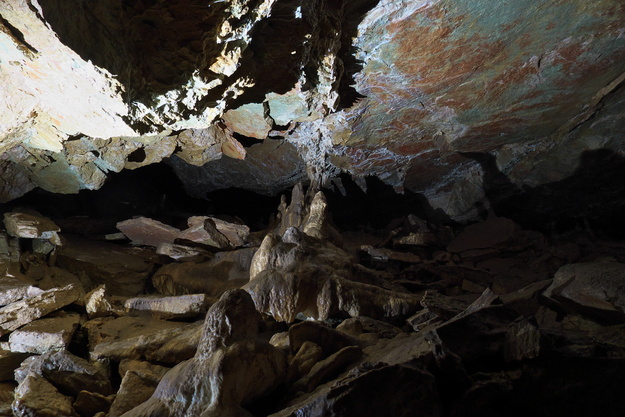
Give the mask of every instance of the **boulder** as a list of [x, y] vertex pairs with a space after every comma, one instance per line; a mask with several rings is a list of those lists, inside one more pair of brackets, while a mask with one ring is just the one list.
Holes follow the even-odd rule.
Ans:
[[16, 417], [29, 417], [33, 416], [42, 417], [78, 417], [72, 406], [72, 398], [62, 394], [49, 382], [44, 378], [40, 376], [29, 374], [19, 385], [15, 392], [15, 398], [12, 405], [13, 412]]
[[60, 391], [65, 394], [75, 397], [83, 390], [104, 395], [108, 395], [112, 393], [111, 383], [108, 378], [101, 369], [88, 361], [72, 354], [66, 351], [60, 351], [56, 352], [49, 352], [40, 356], [32, 356], [23, 362], [20, 367], [15, 372], [15, 379], [20, 384], [27, 379], [29, 375], [41, 376], [54, 385]]
[[291, 389], [295, 392], [301, 391], [306, 392], [311, 392], [320, 384], [336, 377], [350, 365], [360, 359], [362, 355], [362, 350], [356, 346], [350, 346], [344, 348], [324, 359], [314, 364], [312, 368], [308, 374], [293, 385]]
[[323, 348], [311, 341], [305, 341], [301, 346], [289, 364], [287, 372], [286, 382], [290, 384], [307, 375], [316, 363], [322, 359], [324, 355]]
[[473, 257], [496, 253], [505, 246], [509, 246], [520, 233], [520, 227], [512, 220], [502, 217], [490, 216], [487, 220], [467, 227], [450, 242], [447, 247], [448, 252], [459, 253], [464, 257]]

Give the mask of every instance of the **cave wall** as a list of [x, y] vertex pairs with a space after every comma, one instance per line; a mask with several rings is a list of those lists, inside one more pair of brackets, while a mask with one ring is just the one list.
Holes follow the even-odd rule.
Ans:
[[561, 181], [577, 172], [586, 152], [604, 150], [621, 156], [625, 70], [625, 7], [620, 0], [581, 1], [355, 0], [327, 1], [246, 0], [220, 1], [86, 1], [10, 0], [0, 3], [0, 96], [4, 105], [0, 117], [0, 200], [7, 202], [37, 187], [60, 194], [99, 188], [113, 173], [163, 161], [171, 164], [191, 195], [200, 196], [214, 189], [236, 186], [272, 195], [306, 178], [325, 185], [344, 172], [358, 179], [374, 175], [397, 190], [423, 194], [433, 209], [442, 208], [453, 220], [475, 219], [479, 209], [498, 203], [493, 174], [515, 191]]

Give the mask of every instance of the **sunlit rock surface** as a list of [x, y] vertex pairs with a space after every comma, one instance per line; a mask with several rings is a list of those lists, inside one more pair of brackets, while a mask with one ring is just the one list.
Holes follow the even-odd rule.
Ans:
[[431, 207], [459, 220], [475, 219], [480, 209], [503, 197], [491, 193], [497, 176], [508, 179], [512, 191], [562, 180], [584, 165], [583, 152], [604, 149], [621, 155], [622, 145], [625, 68], [625, 11], [618, 0], [549, 2], [540, 0], [519, 4], [458, 0], [400, 1], [396, 0], [286, 1], [178, 1], [131, 5], [114, 1], [91, 3], [83, 1], [9, 0], [0, 5], [0, 43], [3, 49], [0, 97], [10, 104], [0, 118], [0, 198], [6, 202], [37, 187], [64, 194], [99, 188], [112, 173], [169, 159], [190, 193], [202, 197], [207, 191], [235, 186], [273, 195], [305, 178], [320, 184], [344, 171], [358, 178], [373, 175], [395, 188], [423, 194]]

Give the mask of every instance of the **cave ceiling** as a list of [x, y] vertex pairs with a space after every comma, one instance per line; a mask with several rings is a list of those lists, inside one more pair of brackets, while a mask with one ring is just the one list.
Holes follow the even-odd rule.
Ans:
[[422, 194], [433, 209], [441, 209], [454, 220], [470, 219], [492, 199], [498, 177], [520, 190], [565, 180], [579, 170], [589, 151], [622, 155], [625, 129], [625, 4], [620, 0], [507, 0], [229, 0], [102, 0], [9, 0], [0, 2], [0, 201], [8, 202], [38, 187], [59, 194], [99, 188], [115, 173], [161, 162], [171, 165], [191, 195], [200, 197], [212, 190], [236, 186], [270, 196], [306, 179], [321, 186], [340, 185], [339, 175], [348, 174], [358, 182], [371, 175], [398, 190]]

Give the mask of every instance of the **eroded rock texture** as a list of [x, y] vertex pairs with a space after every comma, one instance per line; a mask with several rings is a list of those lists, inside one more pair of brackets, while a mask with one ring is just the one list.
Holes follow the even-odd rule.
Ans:
[[319, 184], [345, 171], [356, 178], [374, 175], [397, 189], [424, 194], [430, 206], [458, 220], [475, 219], [482, 208], [504, 203], [507, 196], [567, 178], [588, 164], [586, 152], [602, 150], [621, 155], [623, 84], [625, 77], [625, 10], [618, 0], [601, 0], [590, 5], [581, 0], [549, 1], [535, 0], [521, 4], [457, 0], [404, 1], [394, 0], [287, 1], [283, 0], [183, 1], [159, 2], [9, 0], [0, 5], [1, 96], [6, 105], [0, 124], [0, 198], [7, 202], [37, 187], [63, 194], [99, 188], [111, 174], [168, 159], [191, 194], [204, 198], [206, 191], [236, 186], [272, 195], [306, 178]]
[[[82, 230], [82, 238], [62, 230], [67, 218], [10, 215], [0, 239], [0, 345], [0, 415], [65, 417], [70, 416], [176, 417], [181, 416], [445, 416], [492, 415], [623, 416], [622, 388], [625, 384], [625, 254], [621, 240], [605, 239], [586, 229], [547, 234], [526, 229], [511, 219], [494, 215], [469, 226], [435, 224], [411, 214], [396, 219], [382, 230], [363, 225], [359, 230], [343, 230], [332, 219], [332, 206], [324, 192], [298, 184], [289, 198], [276, 199], [276, 213], [261, 231], [250, 228], [234, 217], [209, 213], [189, 213], [177, 227], [142, 217], [111, 224], [104, 234]], [[156, 241], [138, 239], [144, 235], [161, 241], [163, 229], [179, 251], [198, 251], [195, 258], [160, 256]], [[54, 224], [56, 246], [42, 238], [38, 226]], [[187, 225], [192, 240], [176, 238]], [[42, 240], [53, 246], [52, 251], [40, 251]], [[133, 239], [112, 233], [117, 226]], [[99, 223], [100, 219], [81, 219], [80, 224]], [[225, 245], [214, 245], [219, 233]]]

